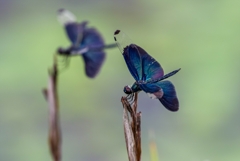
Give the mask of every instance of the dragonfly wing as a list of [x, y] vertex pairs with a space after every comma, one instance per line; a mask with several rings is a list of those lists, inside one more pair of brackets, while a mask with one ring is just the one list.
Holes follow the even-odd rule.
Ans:
[[72, 43], [73, 45], [78, 46], [80, 45], [81, 40], [83, 32], [84, 29], [87, 23], [86, 21], [85, 21], [81, 23], [77, 23], [77, 21], [75, 15], [69, 11], [64, 9], [60, 9], [59, 11], [58, 9], [58, 19], [59, 21], [65, 28], [66, 33], [69, 39]]
[[76, 18], [74, 14], [71, 12], [67, 10], [62, 8], [63, 9], [59, 9], [57, 14], [57, 18], [61, 25], [62, 24], [64, 26], [67, 24], [76, 22]]
[[[85, 64], [85, 71], [87, 76], [91, 78], [93, 78], [97, 75], [100, 70], [100, 69], [104, 62], [105, 58], [105, 53], [102, 48], [97, 49], [95, 47], [98, 46], [102, 46], [104, 45], [104, 41], [102, 37], [98, 31], [94, 28], [86, 28], [84, 31], [84, 32], [81, 44], [80, 50], [86, 47], [90, 48], [88, 50], [88, 51], [82, 54]], [[94, 47], [94, 48], [97, 50], [92, 50], [90, 49]]]
[[179, 103], [175, 89], [174, 85], [169, 81], [159, 81], [161, 82], [157, 82], [156, 85], [162, 88], [163, 92], [163, 97], [159, 99], [160, 101], [168, 110], [173, 111], [178, 111], [179, 107]]
[[97, 51], [95, 52], [87, 52], [83, 54], [82, 54], [84, 62], [85, 62], [85, 71], [87, 76], [91, 78], [93, 78], [97, 75], [100, 70], [102, 65], [103, 65], [105, 58], [105, 52], [103, 51]]
[[131, 74], [134, 78], [136, 81], [141, 80], [142, 76], [142, 67], [141, 58], [140, 54], [138, 50], [138, 46], [132, 43], [131, 39], [123, 32], [119, 31], [121, 30], [116, 30], [114, 34], [114, 38], [117, 44], [120, 51], [123, 55], [124, 59]]
[[[99, 32], [94, 28], [85, 28], [84, 30], [82, 39], [80, 48], [88, 47], [90, 51], [92, 47], [92, 49], [97, 49], [98, 46], [100, 51], [101, 50], [103, 49], [105, 42], [104, 44], [104, 40]], [[100, 48], [101, 46], [102, 48]]]
[[135, 80], [144, 80], [142, 81], [155, 80], [160, 79], [164, 74], [164, 72], [160, 64], [143, 49], [139, 46], [134, 44], [131, 44], [124, 49], [123, 55], [129, 69]]
[[160, 64], [151, 56], [143, 49], [141, 47], [137, 46], [141, 59], [142, 63], [142, 76], [143, 76], [142, 80], [146, 81], [151, 80], [155, 80], [161, 78], [164, 74], [164, 72]]
[[155, 84], [152, 84], [149, 83], [145, 84], [140, 84], [139, 86], [142, 90], [148, 94], [150, 98], [154, 99], [158, 99], [162, 98], [163, 94], [163, 91], [161, 87]]
[[130, 45], [124, 48], [123, 55], [124, 59], [131, 74], [134, 78], [136, 81], [141, 80], [142, 76], [142, 69], [141, 62], [141, 58], [138, 51], [137, 46], [133, 44], [130, 44]]
[[86, 28], [87, 22], [85, 21], [81, 23], [72, 23], [65, 25], [65, 27], [66, 33], [69, 39], [76, 48], [79, 48], [80, 47], [83, 36], [84, 30]]
[[162, 81], [155, 83], [151, 83], [141, 84], [139, 85], [141, 89], [147, 93], [148, 93], [151, 98], [156, 98], [160, 100], [160, 101], [164, 106], [166, 108], [171, 111], [178, 111], [179, 107], [179, 104], [177, 96], [174, 85], [169, 81]]
[[72, 23], [65, 25], [65, 30], [68, 37], [72, 44], [76, 44], [76, 43], [78, 39], [79, 30], [78, 29], [78, 24], [76, 23]]

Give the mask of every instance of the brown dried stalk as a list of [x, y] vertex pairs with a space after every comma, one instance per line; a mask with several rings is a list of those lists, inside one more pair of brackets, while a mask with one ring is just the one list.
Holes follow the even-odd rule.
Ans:
[[[140, 161], [141, 159], [141, 112], [137, 112], [137, 100], [138, 96], [139, 95], [135, 94], [134, 102], [132, 106], [131, 106], [126, 97], [122, 97], [121, 101], [123, 105], [123, 115], [124, 131], [127, 150], [129, 161]], [[131, 118], [128, 117], [130, 116]]]
[[53, 160], [54, 161], [61, 161], [61, 133], [59, 119], [59, 108], [57, 90], [57, 79], [58, 73], [56, 60], [56, 56], [54, 56], [54, 61], [52, 69], [49, 70], [49, 76], [48, 85], [47, 89], [44, 89], [43, 92], [46, 99], [48, 103], [49, 107], [49, 132], [48, 141], [50, 150]]

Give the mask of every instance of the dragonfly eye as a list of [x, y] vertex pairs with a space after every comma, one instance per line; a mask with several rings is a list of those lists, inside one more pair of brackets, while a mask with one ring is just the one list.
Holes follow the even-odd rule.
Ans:
[[124, 91], [125, 94], [132, 94], [133, 93], [131, 88], [129, 86], [125, 86], [123, 91]]

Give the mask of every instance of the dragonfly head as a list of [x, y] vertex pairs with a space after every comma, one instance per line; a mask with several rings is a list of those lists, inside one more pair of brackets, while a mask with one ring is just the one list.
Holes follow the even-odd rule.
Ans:
[[125, 94], [129, 94], [128, 95], [133, 93], [133, 92], [130, 86], [128, 85], [126, 86], [125, 86], [123, 90]]
[[57, 51], [58, 54], [61, 55], [70, 55], [70, 50], [68, 49], [66, 49], [59, 47]]

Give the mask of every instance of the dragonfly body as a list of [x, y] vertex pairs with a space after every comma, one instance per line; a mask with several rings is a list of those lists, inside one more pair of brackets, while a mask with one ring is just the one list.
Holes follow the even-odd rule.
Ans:
[[78, 55], [82, 56], [83, 60], [85, 64], [85, 71], [87, 76], [91, 78], [93, 78], [97, 75], [101, 68], [104, 62], [106, 55], [104, 49], [108, 48], [112, 48], [116, 47], [116, 44], [112, 45], [113, 44], [107, 45], [106, 45], [102, 36], [98, 30], [96, 28], [87, 26], [88, 22], [86, 21], [80, 22], [82, 23], [77, 22], [75, 16], [69, 11], [64, 9], [60, 9], [58, 12], [58, 18], [65, 28], [66, 34], [71, 42], [71, 45], [67, 48], [63, 48], [59, 47], [57, 51], [59, 55], [68, 57], [70, 56], [74, 56]]
[[[174, 85], [170, 81], [164, 80], [170, 77], [177, 73], [180, 69], [175, 70], [165, 75], [163, 70], [160, 64], [143, 49], [139, 46], [135, 44], [131, 43], [127, 45], [122, 46], [117, 37], [119, 36], [120, 30], [116, 30], [114, 35], [116, 36], [114, 38], [117, 43], [122, 53], [127, 66], [131, 74], [135, 80], [135, 83], [131, 86], [124, 86], [124, 92], [128, 95], [132, 95], [137, 92], [143, 91], [147, 93], [151, 97], [149, 98], [158, 99], [169, 111], [177, 111], [179, 107], [179, 103], [175, 89]], [[121, 37], [126, 37], [125, 35]]]

